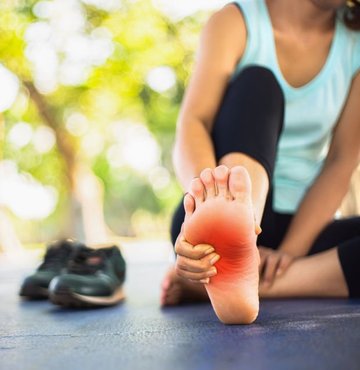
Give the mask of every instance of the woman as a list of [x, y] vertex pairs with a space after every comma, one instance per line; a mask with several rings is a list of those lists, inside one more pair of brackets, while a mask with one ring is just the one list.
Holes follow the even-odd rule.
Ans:
[[263, 297], [360, 297], [360, 218], [334, 220], [334, 216], [347, 190], [351, 175], [358, 163], [360, 150], [360, 31], [360, 4], [358, 0], [305, 0], [298, 2], [283, 0], [240, 0], [226, 6], [211, 17], [203, 31], [197, 62], [184, 99], [179, 120], [174, 155], [174, 162], [178, 178], [187, 194], [184, 199], [186, 216], [181, 205], [175, 214], [172, 231], [177, 257], [176, 266], [166, 276], [163, 283], [162, 305], [176, 304], [184, 300], [210, 299], [219, 319], [226, 323], [251, 323], [258, 315], [258, 296]]

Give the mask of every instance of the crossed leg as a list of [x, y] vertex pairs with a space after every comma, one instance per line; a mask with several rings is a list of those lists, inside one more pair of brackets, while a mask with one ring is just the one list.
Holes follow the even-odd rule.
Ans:
[[283, 274], [276, 278], [270, 287], [260, 283], [259, 293], [261, 298], [281, 298], [304, 297], [340, 297], [344, 298], [349, 296], [349, 292], [338, 256], [337, 250], [335, 247], [326, 251], [309, 256], [296, 259]]

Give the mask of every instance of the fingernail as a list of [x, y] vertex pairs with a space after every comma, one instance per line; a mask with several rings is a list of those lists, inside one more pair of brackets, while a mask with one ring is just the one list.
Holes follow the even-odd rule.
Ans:
[[221, 258], [219, 257], [221, 256], [217, 255], [215, 256], [210, 260], [210, 264], [213, 265]]
[[282, 271], [283, 270], [278, 269], [276, 273], [276, 277], [277, 276], [281, 275]]
[[211, 277], [217, 274], [217, 270], [214, 266], [208, 273], [208, 276]]
[[209, 249], [205, 251], [205, 255], [208, 255], [214, 252], [216, 250], [212, 247], [210, 248]]
[[200, 282], [204, 284], [208, 284], [210, 280], [209, 278], [204, 278], [206, 279], [201, 279]]

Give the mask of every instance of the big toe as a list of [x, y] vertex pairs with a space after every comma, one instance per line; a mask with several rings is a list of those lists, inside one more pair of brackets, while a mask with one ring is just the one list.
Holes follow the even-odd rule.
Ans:
[[251, 190], [251, 183], [249, 175], [247, 171], [244, 167], [240, 166], [235, 166], [230, 170], [229, 181], [229, 189], [232, 196], [236, 199], [242, 199], [245, 197], [250, 196]]

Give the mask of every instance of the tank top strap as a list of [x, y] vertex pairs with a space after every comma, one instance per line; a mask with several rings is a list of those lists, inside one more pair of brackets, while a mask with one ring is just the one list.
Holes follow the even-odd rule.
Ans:
[[353, 37], [357, 37], [357, 41], [355, 45], [355, 49], [353, 57], [353, 72], [354, 76], [355, 74], [360, 72], [360, 32], [356, 32], [358, 33]]
[[274, 55], [273, 44], [273, 34], [267, 18], [268, 18], [267, 10], [265, 0], [237, 0], [233, 3], [237, 5], [243, 15], [246, 26], [247, 34], [247, 42], [244, 54], [238, 66], [239, 69], [246, 65], [253, 64], [260, 64], [265, 65], [269, 68], [276, 74], [276, 56]]

